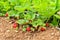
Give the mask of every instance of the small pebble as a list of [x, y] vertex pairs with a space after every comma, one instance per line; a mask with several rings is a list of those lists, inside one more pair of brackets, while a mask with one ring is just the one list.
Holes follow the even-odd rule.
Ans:
[[11, 23], [10, 21], [9, 23]]
[[10, 32], [10, 30], [5, 31], [8, 32]]
[[51, 33], [51, 35], [54, 35], [54, 33]]
[[60, 39], [59, 38], [59, 40], [60, 40]]
[[19, 31], [15, 30], [16, 33]]

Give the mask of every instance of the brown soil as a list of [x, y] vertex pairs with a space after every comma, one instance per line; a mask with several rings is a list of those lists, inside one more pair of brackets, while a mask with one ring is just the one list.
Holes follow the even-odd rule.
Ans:
[[13, 28], [12, 30], [12, 24], [8, 22], [10, 21], [8, 20], [4, 17], [0, 17], [0, 40], [60, 40], [60, 31], [54, 28], [48, 28], [46, 31], [42, 32], [36, 32], [32, 33], [28, 32], [23, 32], [20, 30], [19, 29], [17, 33]]

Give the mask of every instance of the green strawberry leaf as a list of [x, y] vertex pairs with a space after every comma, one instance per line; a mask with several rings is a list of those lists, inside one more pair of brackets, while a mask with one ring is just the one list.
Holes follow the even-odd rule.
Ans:
[[18, 22], [16, 23], [23, 24], [24, 24], [30, 21], [22, 19], [21, 19], [16, 21]]
[[60, 15], [53, 15], [58, 19], [60, 19]]

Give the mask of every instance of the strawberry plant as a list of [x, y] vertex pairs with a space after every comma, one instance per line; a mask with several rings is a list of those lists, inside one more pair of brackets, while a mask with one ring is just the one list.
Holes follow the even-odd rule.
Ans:
[[[60, 0], [0, 0], [0, 16], [5, 16], [10, 19], [12, 17], [15, 19], [17, 24], [12, 25], [14, 26], [12, 27], [16, 28], [18, 23], [20, 25], [27, 25], [31, 24], [31, 27], [23, 27], [22, 30], [24, 31], [28, 30], [26, 31], [32, 31], [37, 30], [35, 29], [39, 27], [37, 26], [42, 27], [43, 26], [44, 27], [48, 26], [47, 27], [54, 25], [52, 26], [58, 26], [59, 22], [58, 22], [60, 19], [60, 15], [56, 13], [60, 10]], [[42, 29], [42, 31], [46, 29], [42, 28], [41, 31]], [[52, 21], [51, 19], [52, 17]], [[58, 21], [57, 22], [57, 20], [58, 20]], [[53, 25], [50, 25], [51, 24]]]

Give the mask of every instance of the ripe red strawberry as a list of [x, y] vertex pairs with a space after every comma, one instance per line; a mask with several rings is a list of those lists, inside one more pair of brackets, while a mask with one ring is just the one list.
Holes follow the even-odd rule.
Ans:
[[13, 24], [13, 28], [15, 28], [19, 25], [16, 23], [15, 23]]
[[43, 31], [47, 30], [43, 27], [39, 30]]
[[49, 27], [49, 23], [46, 23], [46, 26]]
[[31, 29], [32, 28], [28, 27], [25, 29], [29, 32]]
[[8, 13], [6, 13], [5, 16], [8, 17]]

